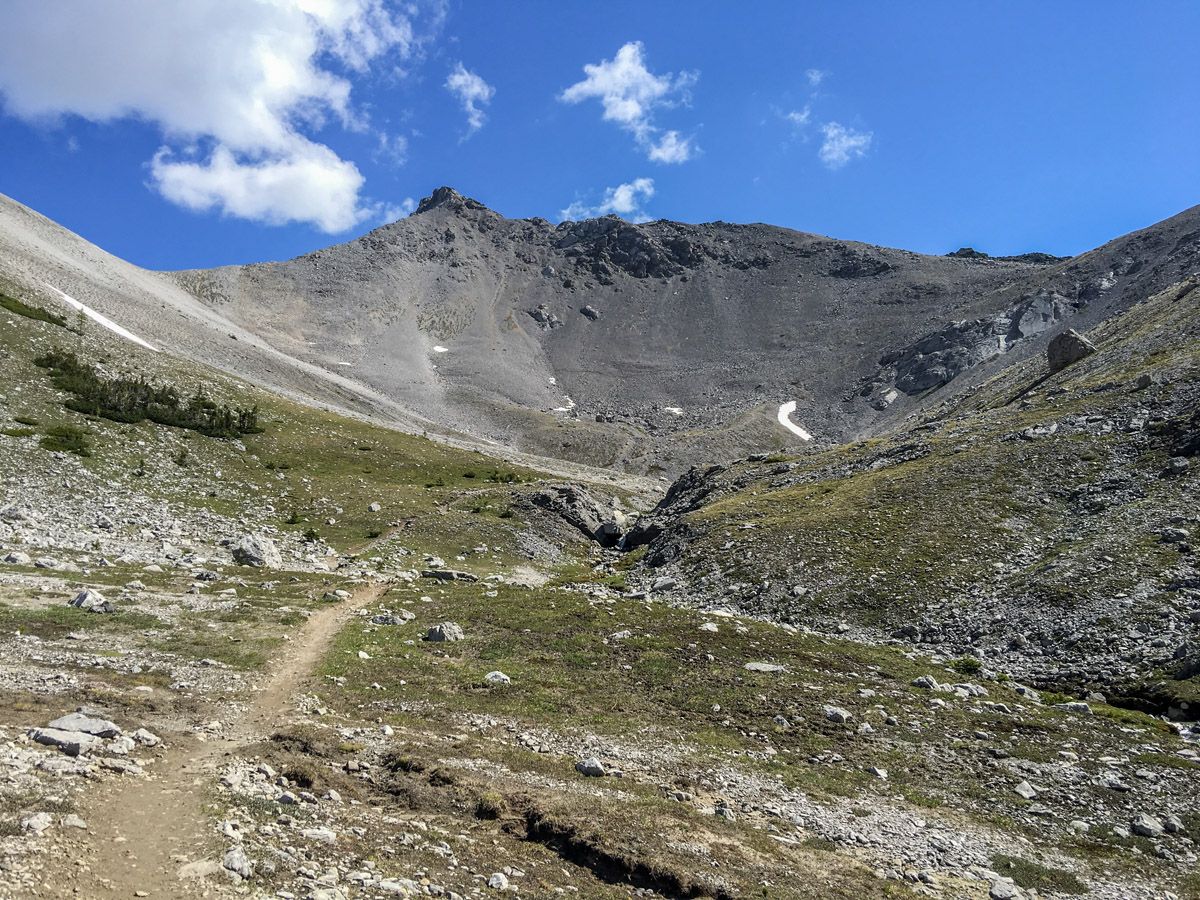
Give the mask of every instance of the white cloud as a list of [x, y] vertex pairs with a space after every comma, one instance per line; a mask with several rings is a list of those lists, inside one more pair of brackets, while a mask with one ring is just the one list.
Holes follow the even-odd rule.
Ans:
[[865, 157], [873, 138], [872, 132], [861, 132], [843, 126], [836, 122], [829, 122], [821, 127], [824, 138], [818, 154], [821, 162], [831, 169], [839, 169], [853, 159]]
[[583, 66], [585, 78], [564, 90], [559, 96], [560, 101], [575, 104], [591, 99], [599, 100], [603, 108], [602, 118], [630, 132], [652, 161], [681, 164], [695, 153], [690, 139], [682, 138], [676, 130], [663, 133], [653, 122], [655, 109], [686, 101], [688, 89], [699, 76], [695, 73], [683, 72], [678, 74], [654, 75], [645, 65], [642, 42], [628, 42], [620, 48], [613, 59]]
[[486, 119], [482, 106], [487, 106], [496, 90], [477, 74], [466, 69], [462, 63], [458, 62], [445, 83], [445, 87], [457, 97], [467, 117], [468, 125], [467, 137], [482, 127]]
[[559, 213], [562, 220], [578, 220], [612, 214], [618, 215], [636, 223], [649, 221], [650, 217], [642, 210], [642, 204], [652, 198], [655, 192], [653, 178], [638, 178], [631, 182], [606, 189], [603, 200], [596, 206], [590, 207], [578, 200]]
[[408, 139], [403, 135], [390, 135], [381, 131], [377, 136], [377, 146], [372, 157], [376, 162], [383, 161], [395, 167], [403, 166], [407, 162], [408, 148]]
[[[0, 58], [0, 88], [6, 112], [30, 120], [51, 120], [73, 114], [98, 123], [134, 117], [159, 126], [168, 144], [150, 163], [153, 185], [168, 199], [193, 209], [219, 209], [227, 214], [272, 223], [307, 221], [326, 231], [342, 230], [374, 215], [375, 207], [360, 196], [363, 178], [355, 165], [303, 133], [333, 120], [348, 129], [364, 130], [366, 120], [351, 106], [351, 82], [336, 69], [362, 74], [387, 54], [403, 60], [417, 44], [411, 19], [390, 10], [383, 0], [194, 0], [174, 4], [155, 0], [60, 0], [51, 4], [18, 4], [5, 10], [6, 51]], [[203, 157], [179, 158], [180, 148], [197, 148]]]
[[364, 179], [354, 164], [340, 159], [328, 147], [303, 141], [291, 152], [259, 161], [240, 160], [226, 146], [218, 145], [206, 161], [174, 160], [166, 147], [156, 154], [151, 164], [152, 177], [158, 189], [168, 200], [195, 211], [219, 210], [229, 215], [276, 225], [294, 221], [310, 222], [325, 232], [335, 233], [351, 227], [375, 211], [361, 207], [358, 194]]
[[810, 86], [814, 88], [820, 85], [827, 77], [828, 73], [822, 70], [814, 68], [806, 70], [805, 75]]
[[782, 114], [783, 118], [797, 128], [801, 128], [809, 124], [811, 117], [811, 106], [806, 104], [802, 110], [794, 110]]
[[663, 134], [659, 140], [648, 147], [648, 158], [653, 161], [667, 163], [681, 163], [690, 159], [693, 153], [693, 148], [690, 139], [681, 137], [678, 131], [671, 130]]

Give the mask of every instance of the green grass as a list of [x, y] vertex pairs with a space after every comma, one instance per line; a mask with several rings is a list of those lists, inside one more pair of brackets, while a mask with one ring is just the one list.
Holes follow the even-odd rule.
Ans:
[[1072, 895], [1087, 894], [1087, 886], [1076, 876], [1070, 872], [1045, 866], [1027, 859], [1004, 855], [998, 855], [992, 859], [993, 868], [1000, 874], [1010, 877], [1019, 887]]

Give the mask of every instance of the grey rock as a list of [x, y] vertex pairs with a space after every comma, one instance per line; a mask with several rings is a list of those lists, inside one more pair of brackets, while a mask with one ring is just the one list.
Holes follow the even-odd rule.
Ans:
[[1047, 346], [1047, 360], [1051, 374], [1056, 373], [1069, 366], [1095, 353], [1097, 349], [1089, 340], [1072, 329], [1068, 329], [1053, 338]]
[[459, 641], [465, 639], [465, 634], [463, 628], [455, 622], [443, 622], [430, 628], [426, 633], [425, 640], [432, 642], [448, 642]]
[[1146, 813], [1141, 813], [1130, 822], [1130, 827], [1133, 833], [1144, 837], [1153, 838], [1162, 836], [1165, 830], [1163, 822], [1156, 817]]
[[90, 589], [85, 589], [77, 594], [68, 602], [69, 606], [96, 613], [112, 613], [116, 611], [116, 605], [97, 591]]
[[242, 846], [238, 844], [228, 849], [224, 855], [222, 862], [223, 868], [244, 880], [250, 879], [254, 873], [254, 864], [247, 856]]
[[54, 818], [50, 813], [42, 811], [32, 814], [21, 819], [20, 826], [22, 831], [36, 835], [40, 835], [54, 825]]
[[823, 707], [823, 714], [828, 721], [840, 724], [844, 724], [850, 721], [854, 717], [851, 713], [843, 708], [831, 705], [827, 705]]
[[282, 558], [276, 545], [272, 540], [262, 535], [249, 534], [244, 536], [230, 548], [234, 561], [240, 565], [263, 568], [280, 568], [282, 564]]
[[111, 721], [90, 716], [78, 711], [60, 717], [49, 723], [48, 728], [59, 731], [72, 732], [81, 732], [98, 737], [109, 738], [115, 738], [123, 733], [122, 729]]
[[749, 662], [744, 665], [744, 669], [748, 671], [761, 673], [774, 674], [782, 673], [787, 671], [786, 666], [762, 662]]
[[575, 766], [576, 771], [588, 777], [602, 777], [606, 775], [606, 770], [603, 764], [599, 760], [594, 757], [588, 757], [577, 762]]
[[37, 743], [55, 747], [67, 755], [73, 757], [90, 753], [103, 748], [103, 742], [99, 738], [83, 732], [63, 731], [51, 728], [33, 728], [28, 733], [30, 738]]
[[511, 678], [506, 674], [498, 670], [487, 673], [484, 677], [484, 682], [490, 685], [507, 685], [511, 683]]
[[501, 891], [507, 890], [509, 886], [509, 879], [502, 873], [496, 872], [491, 875], [487, 881], [488, 888]]
[[454, 581], [475, 582], [479, 579], [473, 574], [468, 572], [450, 569], [427, 569], [420, 572], [421, 577], [444, 581]]

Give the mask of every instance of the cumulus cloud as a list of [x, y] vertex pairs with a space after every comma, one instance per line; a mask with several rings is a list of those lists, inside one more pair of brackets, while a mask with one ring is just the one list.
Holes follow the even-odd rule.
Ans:
[[820, 85], [825, 79], [828, 73], [822, 70], [814, 68], [809, 68], [805, 73], [806, 78], [810, 86], [814, 88]]
[[835, 170], [842, 167], [852, 160], [865, 156], [872, 142], [873, 134], [848, 128], [835, 121], [822, 126], [823, 141], [818, 154], [821, 161], [827, 167]]
[[150, 165], [153, 186], [168, 199], [192, 209], [217, 209], [227, 214], [269, 223], [308, 222], [325, 231], [341, 231], [376, 214], [378, 208], [361, 197], [363, 178], [355, 165], [303, 133], [335, 122], [348, 129], [365, 130], [365, 118], [351, 105], [351, 84], [345, 73], [365, 73], [386, 55], [403, 60], [417, 46], [412, 21], [378, 0], [191, 0], [182, 4], [157, 0], [60, 0], [51, 4], [16, 4], [5, 10], [6, 50], [0, 57], [0, 88], [6, 112], [30, 120], [50, 120], [73, 114], [97, 123], [132, 118], [154, 123], [166, 142]]
[[631, 182], [605, 189], [603, 200], [596, 206], [589, 206], [577, 200], [559, 213], [562, 220], [578, 220], [611, 214], [615, 214], [636, 223], [649, 221], [650, 217], [642, 209], [642, 204], [654, 196], [655, 191], [653, 178], [638, 178]]
[[458, 62], [446, 81], [445, 86], [458, 100], [467, 116], [468, 126], [466, 138], [482, 127], [486, 119], [482, 106], [487, 106], [496, 90], [477, 74], [466, 69], [462, 62]]
[[593, 99], [601, 101], [603, 120], [612, 122], [631, 133], [653, 162], [683, 163], [694, 155], [695, 149], [690, 139], [683, 137], [676, 131], [663, 132], [653, 122], [656, 109], [686, 101], [688, 90], [698, 77], [696, 73], [683, 72], [676, 74], [655, 75], [646, 67], [642, 42], [629, 42], [621, 47], [613, 59], [583, 66], [585, 78], [564, 90], [558, 97], [562, 102], [576, 104]]

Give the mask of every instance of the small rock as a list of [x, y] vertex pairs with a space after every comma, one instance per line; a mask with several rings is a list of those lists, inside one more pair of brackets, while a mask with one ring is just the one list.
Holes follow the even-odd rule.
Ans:
[[588, 757], [577, 762], [575, 766], [577, 772], [588, 777], [602, 777], [606, 775], [606, 770], [604, 766], [599, 760], [594, 757]]
[[448, 642], [459, 641], [465, 639], [465, 634], [463, 628], [455, 622], [444, 622], [430, 628], [425, 637], [425, 641], [436, 642]]

